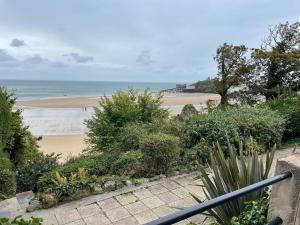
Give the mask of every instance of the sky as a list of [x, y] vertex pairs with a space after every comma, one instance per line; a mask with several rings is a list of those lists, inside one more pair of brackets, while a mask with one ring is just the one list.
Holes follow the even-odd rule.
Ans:
[[300, 0], [175, 0], [20, 0], [0, 0], [0, 79], [75, 80], [175, 82], [191, 82], [215, 76], [216, 72], [216, 65], [213, 59], [218, 46], [225, 42], [236, 45], [245, 44], [249, 47], [259, 47], [262, 41], [268, 33], [269, 27], [285, 21], [294, 22], [300, 19]]

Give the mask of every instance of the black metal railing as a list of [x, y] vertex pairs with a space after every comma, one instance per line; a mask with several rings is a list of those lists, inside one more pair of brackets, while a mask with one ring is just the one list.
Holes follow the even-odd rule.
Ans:
[[[258, 190], [291, 177], [292, 177], [292, 171], [286, 171], [281, 174], [256, 183], [240, 189], [215, 198], [188, 208], [186, 208], [180, 211], [166, 216], [148, 223], [143, 225], [170, 225], [188, 218], [223, 204], [227, 202], [240, 197], [247, 194]], [[276, 218], [275, 220], [269, 223], [274, 225], [283, 223], [277, 223], [282, 219]], [[274, 222], [276, 223], [271, 223]]]

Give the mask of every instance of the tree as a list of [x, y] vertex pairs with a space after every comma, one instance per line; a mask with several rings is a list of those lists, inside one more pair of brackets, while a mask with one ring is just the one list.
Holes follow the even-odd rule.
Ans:
[[291, 25], [287, 22], [270, 28], [268, 37], [264, 41], [260, 49], [253, 49], [252, 57], [255, 64], [255, 71], [249, 78], [249, 86], [252, 92], [262, 94], [267, 98], [271, 98], [279, 96], [282, 91], [286, 89], [291, 89], [295, 91], [299, 90], [300, 86], [300, 23], [296, 22]]
[[221, 106], [224, 106], [228, 104], [229, 93], [229, 89], [234, 86], [241, 84], [245, 75], [250, 72], [250, 65], [248, 64], [248, 60], [246, 56], [248, 50], [245, 45], [236, 46], [225, 43], [217, 49], [216, 55], [214, 58], [218, 65], [218, 72], [217, 77], [214, 81], [214, 86], [215, 90], [221, 97]]
[[21, 110], [14, 110], [13, 107], [15, 103], [16, 99], [13, 93], [8, 92], [4, 87], [0, 87], [0, 126], [1, 124], [0, 133], [0, 145], [2, 145], [3, 152], [7, 153], [11, 161], [16, 165], [23, 163], [34, 155], [38, 152], [37, 139], [29, 131], [27, 126], [24, 126], [22, 119]]

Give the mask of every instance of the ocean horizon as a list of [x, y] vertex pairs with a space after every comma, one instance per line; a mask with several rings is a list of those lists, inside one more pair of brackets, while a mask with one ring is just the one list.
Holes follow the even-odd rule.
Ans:
[[159, 91], [176, 87], [176, 83], [171, 82], [167, 83], [163, 82], [132, 82], [110, 81], [77, 81], [55, 80], [0, 80], [0, 86], [4, 86], [10, 91], [14, 91], [18, 99], [21, 100], [49, 99], [54, 98], [79, 97], [98, 96], [111, 95], [117, 91], [125, 91], [131, 88], [141, 91], [148, 89], [153, 92], [159, 92]]

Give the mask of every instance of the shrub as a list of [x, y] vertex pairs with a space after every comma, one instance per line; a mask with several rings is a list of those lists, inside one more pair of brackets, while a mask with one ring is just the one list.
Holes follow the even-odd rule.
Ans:
[[231, 224], [234, 225], [253, 225], [251, 224], [259, 225], [263, 225], [267, 224], [267, 217], [269, 202], [269, 196], [268, 194], [267, 194], [260, 199], [255, 201], [246, 202], [244, 211], [237, 217], [233, 217], [231, 220]]
[[288, 96], [284, 96], [274, 99], [269, 100], [265, 103], [262, 105], [270, 108], [270, 109], [278, 111], [281, 115], [285, 117], [287, 121], [286, 124], [286, 128], [284, 134], [284, 139], [287, 140], [287, 139], [300, 136], [300, 96], [294, 95], [290, 95]]
[[285, 121], [283, 117], [277, 112], [275, 112], [269, 109], [263, 108], [258, 108], [245, 105], [244, 106], [230, 109], [226, 111], [227, 114], [230, 122], [234, 123], [237, 128], [240, 137], [244, 138], [243, 139], [251, 137], [259, 144], [263, 146], [268, 149], [272, 147], [275, 144], [280, 145], [285, 125]]
[[[202, 142], [206, 142], [210, 147], [217, 139], [222, 146], [226, 146], [227, 145], [228, 140], [232, 145], [237, 145], [238, 134], [235, 124], [231, 123], [229, 118], [228, 118], [227, 114], [222, 111], [216, 111], [206, 114], [201, 114], [197, 116], [193, 117], [189, 119], [183, 124], [181, 137], [182, 141], [184, 147], [190, 148]], [[227, 151], [227, 148], [225, 147], [224, 150]]]
[[169, 135], [161, 133], [151, 134], [144, 138], [141, 144], [142, 160], [144, 167], [145, 172], [149, 175], [166, 174], [171, 170], [172, 166], [176, 161], [178, 157], [178, 145], [179, 141], [176, 137]]
[[203, 165], [210, 161], [211, 146], [207, 145], [207, 143], [205, 142], [201, 142], [191, 148], [186, 148], [182, 150], [180, 154], [181, 158], [181, 161], [183, 165], [187, 165], [196, 166]]
[[117, 141], [120, 134], [126, 125], [132, 123], [150, 123], [156, 119], [168, 118], [168, 114], [167, 110], [161, 108], [162, 100], [162, 95], [160, 94], [154, 96], [147, 90], [140, 94], [130, 89], [128, 92], [124, 92], [120, 91], [114, 94], [111, 98], [105, 97], [101, 99], [100, 106], [104, 109], [95, 108], [95, 114], [91, 119], [86, 121], [86, 124], [89, 130], [88, 135], [89, 151], [95, 152], [110, 152], [110, 146]]
[[21, 216], [16, 217], [15, 219], [11, 220], [7, 218], [0, 218], [0, 225], [42, 225], [42, 222], [43, 220], [39, 218], [35, 218], [33, 217], [30, 219], [29, 220], [21, 218]]
[[198, 111], [197, 110], [194, 106], [193, 104], [188, 104], [184, 106], [181, 112], [177, 117], [177, 118], [179, 121], [180, 122], [185, 121], [187, 119], [196, 115], [198, 115]]
[[[274, 150], [266, 155], [265, 163], [263, 163], [263, 159], [260, 159], [257, 152], [253, 152], [244, 156], [242, 148], [240, 151], [241, 153], [239, 157], [235, 150], [229, 145], [229, 158], [226, 159], [220, 146], [217, 144], [218, 147], [213, 150], [211, 167], [213, 172], [213, 177], [210, 177], [206, 170], [203, 168], [200, 169], [203, 183], [205, 187], [205, 194], [208, 199], [212, 199], [225, 194], [242, 188], [265, 179], [268, 177], [275, 151]], [[231, 225], [231, 217], [238, 216], [245, 210], [245, 202], [256, 200], [264, 196], [265, 190], [261, 188], [261, 190], [251, 193], [239, 198], [226, 203], [211, 210], [208, 211], [216, 220], [220, 225]]]
[[112, 172], [115, 174], [119, 175], [123, 175], [132, 177], [138, 175], [139, 175], [141, 168], [141, 152], [137, 151], [130, 151], [122, 154], [119, 159], [112, 163]]
[[[1, 127], [0, 130], [0, 138], [1, 142], [6, 140], [6, 143], [2, 143], [2, 147], [4, 147], [3, 151], [8, 153], [10, 160], [16, 165], [20, 163], [24, 163], [26, 160], [30, 159], [32, 155], [36, 154], [38, 152], [37, 139], [28, 131], [28, 127], [24, 126], [22, 119], [21, 110], [12, 110], [15, 103], [16, 99], [13, 93], [8, 93], [5, 89], [0, 87], [0, 89], [1, 119], [6, 118], [5, 121], [0, 122]], [[11, 113], [8, 116], [8, 110]]]
[[15, 173], [13, 170], [13, 166], [8, 158], [4, 154], [0, 152], [0, 196], [3, 196], [0, 198], [7, 198], [15, 195], [16, 191], [16, 178]]
[[120, 138], [119, 136], [120, 142], [120, 148], [125, 151], [137, 150], [139, 149], [141, 140], [146, 133], [147, 132], [144, 124], [138, 124], [129, 124], [124, 127], [120, 133]]
[[84, 156], [79, 156], [71, 159], [63, 165], [59, 166], [54, 170], [50, 172], [45, 173], [38, 179], [37, 186], [39, 192], [43, 192], [54, 187], [55, 186], [52, 180], [55, 176], [56, 172], [60, 173], [63, 176], [70, 177], [70, 176], [78, 171], [78, 168], [84, 168], [87, 172], [88, 175], [103, 175], [108, 173], [109, 169], [112, 159], [109, 158], [103, 155], [99, 156], [88, 156], [82, 155]]
[[[269, 148], [275, 144], [280, 144], [281, 139], [285, 124], [285, 120], [278, 113], [266, 108], [256, 108], [248, 106], [242, 106], [235, 108], [228, 108], [224, 110], [219, 110], [193, 117], [185, 122], [182, 129], [182, 142], [185, 147], [192, 147], [199, 143], [204, 142], [211, 146], [213, 142], [218, 141], [222, 147], [223, 146], [227, 146], [227, 142], [237, 147], [239, 144], [239, 139], [245, 140], [252, 137], [256, 141], [258, 145], [261, 145], [265, 148]], [[225, 153], [229, 150], [225, 147], [223, 149]]]
[[18, 165], [16, 169], [17, 187], [17, 189], [19, 192], [31, 190], [33, 191], [37, 191], [37, 184], [39, 177], [40, 177], [44, 174], [53, 170], [58, 167], [58, 165], [57, 161], [59, 156], [53, 154], [49, 155], [37, 154], [32, 160], [28, 160], [25, 164]]

